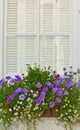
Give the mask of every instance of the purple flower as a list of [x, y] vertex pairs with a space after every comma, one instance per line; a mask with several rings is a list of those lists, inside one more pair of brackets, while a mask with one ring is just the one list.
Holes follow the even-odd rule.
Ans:
[[80, 90], [80, 85], [78, 85], [78, 89]]
[[49, 91], [48, 90], [48, 87], [44, 87], [43, 90], [45, 92]]
[[64, 95], [68, 95], [70, 93], [66, 90], [64, 90]]
[[5, 79], [1, 79], [0, 82], [0, 84], [3, 88], [5, 85]]
[[16, 92], [20, 93], [22, 90], [22, 88], [18, 87], [16, 90]]
[[57, 81], [60, 77], [60, 76], [58, 73], [55, 77]]
[[22, 80], [22, 79], [19, 75], [15, 75], [16, 79], [17, 82], [21, 82]]
[[37, 83], [36, 86], [37, 88], [41, 88], [42, 86], [42, 84], [41, 83]]
[[52, 87], [52, 92], [56, 93], [58, 91], [58, 87], [54, 87], [53, 89]]
[[64, 79], [68, 82], [72, 80], [68, 77]]
[[30, 91], [26, 88], [24, 88], [23, 87], [22, 92], [26, 93]]
[[17, 96], [22, 90], [23, 89], [19, 87], [13, 92], [13, 96]]
[[49, 104], [50, 108], [53, 108], [55, 106], [54, 102], [50, 102]]
[[13, 96], [17, 96], [18, 94], [19, 93], [15, 90], [13, 93]]
[[6, 76], [5, 78], [8, 80], [12, 79], [11, 78], [11, 76]]
[[59, 79], [57, 81], [55, 86], [59, 86], [62, 82], [62, 78], [60, 76]]
[[52, 83], [48, 81], [47, 83], [46, 81], [46, 85], [50, 87], [52, 87]]
[[62, 96], [63, 92], [64, 91], [60, 90], [58, 92], [58, 96]]
[[26, 98], [24, 94], [22, 94], [19, 96], [19, 100], [24, 100]]
[[42, 101], [38, 98], [36, 101], [36, 104], [39, 105], [40, 105]]
[[57, 97], [56, 100], [56, 102], [61, 103], [62, 102], [61, 98]]
[[68, 72], [64, 72], [64, 76], [67, 76]]
[[41, 101], [44, 101], [46, 93], [43, 91], [42, 91], [39, 98]]
[[77, 73], [78, 72], [73, 72], [73, 75], [76, 75]]
[[14, 96], [12, 95], [10, 95], [7, 100], [7, 104], [10, 104], [14, 98]]
[[66, 85], [67, 88], [69, 88], [75, 84], [71, 81], [69, 81]]
[[13, 78], [9, 80], [9, 82], [11, 85], [15, 85], [13, 84], [17, 81], [15, 80], [17, 79]]

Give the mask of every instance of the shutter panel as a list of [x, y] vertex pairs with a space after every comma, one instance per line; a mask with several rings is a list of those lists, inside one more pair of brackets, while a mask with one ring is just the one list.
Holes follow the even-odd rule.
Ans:
[[[46, 38], [42, 38], [40, 39], [41, 43], [40, 41], [41, 52], [40, 61], [42, 65], [49, 65], [58, 70], [59, 71], [61, 71], [60, 68], [63, 69], [61, 68], [69, 66], [70, 48], [69, 50], [70, 46], [69, 41], [69, 0], [57, 0], [59, 1], [51, 0], [50, 1], [46, 0], [43, 1], [41, 0], [40, 6], [41, 8], [40, 14], [41, 28], [41, 34]], [[46, 35], [47, 37], [44, 36]], [[49, 36], [49, 40], [48, 38]], [[50, 38], [51, 37], [53, 38]]]
[[60, 5], [59, 14], [60, 16], [59, 15], [60, 18], [60, 22], [59, 20], [60, 24], [60, 32], [64, 33], [68, 33], [69, 31], [69, 0], [60, 0]]
[[[56, 30], [56, 27], [53, 25], [55, 25], [55, 21], [54, 17], [55, 17], [54, 11], [56, 14], [56, 12], [53, 5], [54, 4], [53, 2], [55, 1], [51, 0], [47, 1], [49, 0], [41, 0], [40, 3], [40, 24], [41, 22], [40, 27], [40, 32], [42, 35], [42, 37], [40, 37], [40, 62], [41, 66], [47, 66], [45, 67], [52, 66], [50, 67], [55, 68], [56, 64], [56, 60], [55, 55], [56, 57], [55, 53], [56, 49], [55, 51], [55, 44], [54, 37], [49, 34], [53, 34]], [[48, 35], [45, 35], [46, 34]]]
[[17, 63], [16, 65], [17, 61], [17, 49], [16, 42], [17, 40], [15, 36], [15, 38], [13, 37], [9, 37], [7, 40], [7, 74], [11, 74], [12, 76], [12, 74], [17, 72]]
[[70, 61], [70, 52], [71, 54], [70, 49], [69, 34], [69, 0], [60, 0], [59, 15], [59, 33], [66, 34], [61, 36], [59, 42], [60, 40], [59, 47], [60, 49], [58, 51], [59, 53], [58, 58], [59, 56], [58, 61], [57, 67], [58, 66], [59, 66], [58, 69], [59, 70], [61, 69], [59, 68], [68, 67], [69, 67]]
[[32, 34], [36, 33], [36, 29], [37, 19], [36, 21], [37, 15], [36, 17], [37, 11], [37, 1], [35, 0], [25, 0], [25, 4], [26, 8], [25, 13], [25, 19], [24, 23], [25, 21], [24, 25], [26, 26], [24, 26], [26, 30], [24, 30], [28, 33], [34, 33]]
[[49, 33], [53, 32], [53, 5], [52, 1], [54, 0], [48, 0], [50, 1], [46, 0], [41, 0], [40, 3], [40, 21], [41, 25], [39, 26], [41, 26], [40, 30], [41, 28], [41, 33]]
[[62, 72], [64, 67], [69, 67], [70, 51], [70, 47], [69, 40], [69, 36], [57, 36], [55, 42], [56, 40], [56, 56], [57, 54], [56, 58], [57, 62], [56, 60], [57, 64], [57, 65], [56, 68], [57, 66], [57, 71], [60, 72]]
[[7, 46], [7, 49], [6, 47], [7, 54], [6, 52], [7, 56], [6, 65], [7, 69], [6, 67], [7, 72], [5, 73], [9, 74], [13, 75], [12, 74], [17, 72], [17, 43], [16, 45], [17, 41], [17, 39], [18, 38], [14, 37], [8, 35], [13, 34], [17, 32], [17, 11], [18, 7], [17, 9], [18, 3], [17, 5], [17, 0], [8, 0], [8, 6], [7, 10], [8, 8], [7, 17], [7, 24], [8, 22], [7, 29], [8, 36], [7, 39], [7, 44], [6, 42]]
[[33, 35], [35, 34], [37, 29], [36, 28], [36, 15], [37, 9], [36, 11], [37, 4], [36, 0], [18, 0], [8, 0], [8, 24], [7, 29], [8, 33], [7, 48], [6, 47], [7, 51], [7, 74], [15, 75], [13, 74], [18, 73], [20, 73], [25, 72], [26, 68], [26, 64], [30, 64], [33, 65], [37, 60], [37, 35]]
[[25, 72], [26, 68], [26, 64], [30, 64], [31, 66], [35, 65], [33, 64], [37, 62], [37, 43], [36, 36], [25, 36], [27, 37], [22, 37], [22, 44], [21, 51], [22, 49], [21, 55], [22, 53], [22, 60], [21, 58], [22, 63], [21, 70], [22, 68], [21, 72]]
[[46, 66], [46, 67], [50, 66], [54, 69], [56, 66], [56, 48], [54, 40], [55, 39], [51, 36], [49, 36], [45, 37], [47, 36], [43, 36], [41, 37], [40, 46], [40, 55], [41, 57], [40, 58], [41, 66]]
[[8, 25], [7, 29], [8, 33], [16, 33], [17, 31], [17, 8], [18, 10], [17, 5], [17, 0], [8, 0], [8, 11], [7, 16], [8, 20], [6, 21], [8, 21]]

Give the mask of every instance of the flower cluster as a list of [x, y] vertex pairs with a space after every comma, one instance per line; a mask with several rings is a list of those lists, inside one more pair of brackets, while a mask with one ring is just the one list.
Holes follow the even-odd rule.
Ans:
[[[8, 97], [8, 99], [7, 99], [7, 104], [10, 104], [14, 100], [15, 97], [19, 95], [19, 100], [24, 100], [27, 97], [28, 89], [27, 88], [20, 88], [19, 86], [13, 93], [13, 94]], [[21, 92], [23, 92], [23, 94], [20, 94]], [[20, 94], [20, 95], [19, 94]]]
[[[38, 66], [39, 67], [36, 66], [32, 68], [31, 66], [28, 66], [27, 71], [28, 74], [24, 76], [15, 75], [14, 77], [8, 76], [7, 76], [3, 79], [0, 80], [0, 119], [5, 123], [3, 124], [11, 125], [9, 124], [13, 123], [14, 117], [15, 117], [20, 120], [24, 119], [25, 120], [32, 122], [37, 119], [41, 117], [46, 110], [52, 110], [55, 108], [57, 108], [58, 115], [58, 119], [61, 121], [68, 123], [73, 123], [80, 122], [80, 84], [74, 82], [73, 77], [70, 76], [72, 75], [67, 74], [62, 77], [61, 75], [51, 71], [50, 68], [46, 69], [47, 68], [42, 69]], [[66, 68], [64, 68], [64, 71], [66, 71]], [[76, 113], [76, 117], [75, 115]]]

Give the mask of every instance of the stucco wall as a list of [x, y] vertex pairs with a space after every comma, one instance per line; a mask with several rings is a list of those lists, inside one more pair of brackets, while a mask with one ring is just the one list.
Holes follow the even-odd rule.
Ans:
[[[36, 130], [67, 130], [62, 126], [64, 125], [59, 123], [55, 120], [57, 119], [51, 118], [44, 118], [46, 119], [42, 118], [41, 121], [37, 121], [36, 127], [37, 129]], [[20, 122], [17, 122], [16, 125], [12, 126], [10, 130], [28, 130], [26, 128], [26, 124], [21, 123], [23, 124], [20, 123]], [[78, 127], [74, 128], [74, 130], [80, 130], [80, 126], [76, 126]], [[0, 130], [5, 130], [1, 125], [0, 126]], [[29, 130], [34, 130], [33, 128]]]

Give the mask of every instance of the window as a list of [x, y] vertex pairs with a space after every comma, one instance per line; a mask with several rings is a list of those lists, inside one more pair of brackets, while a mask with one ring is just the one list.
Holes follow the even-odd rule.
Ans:
[[35, 65], [33, 64], [36, 63], [42, 66], [50, 66], [54, 69], [61, 71], [62, 68], [65, 67], [69, 66], [70, 62], [70, 43], [69, 38], [70, 40], [69, 31], [69, 0], [7, 0], [7, 10], [4, 11], [7, 12], [5, 16], [7, 24], [7, 26], [5, 29], [5, 38], [6, 36], [5, 45], [5, 61], [4, 59], [5, 67], [5, 74], [12, 74], [25, 72], [26, 67], [26, 63], [27, 64]]

